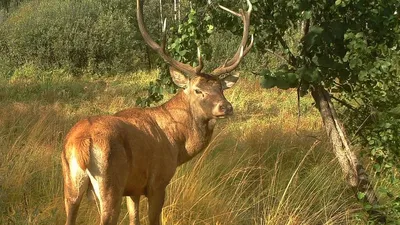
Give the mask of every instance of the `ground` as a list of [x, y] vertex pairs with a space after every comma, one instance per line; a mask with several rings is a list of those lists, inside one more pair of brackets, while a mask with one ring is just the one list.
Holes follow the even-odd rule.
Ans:
[[[303, 98], [300, 105], [301, 117], [297, 117], [297, 98], [295, 90], [261, 90], [258, 79], [249, 75], [241, 78], [236, 86], [226, 92], [227, 99], [232, 102], [235, 112], [233, 117], [219, 121], [210, 146], [195, 159], [179, 168], [168, 188], [167, 198], [163, 212], [163, 224], [170, 224], [358, 224], [362, 224], [358, 215], [361, 207], [346, 186], [339, 167], [326, 141], [318, 113], [313, 107], [311, 98]], [[56, 75], [31, 78], [24, 77], [0, 80], [0, 224], [63, 224], [65, 219], [62, 196], [63, 191], [60, 155], [64, 136], [76, 121], [89, 115], [111, 114], [128, 107], [134, 107], [137, 97], [145, 95], [148, 82], [154, 79], [156, 72], [152, 71], [102, 78], [73, 77]], [[99, 219], [96, 203], [84, 197], [77, 224], [98, 224]], [[146, 204], [142, 204], [141, 218], [142, 224], [147, 224]], [[129, 224], [125, 206], [120, 216], [121, 224]]]

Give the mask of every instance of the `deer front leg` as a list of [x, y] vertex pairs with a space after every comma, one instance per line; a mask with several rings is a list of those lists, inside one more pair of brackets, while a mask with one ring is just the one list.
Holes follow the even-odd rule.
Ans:
[[129, 215], [130, 225], [140, 225], [139, 206], [140, 200], [140, 196], [128, 196], [126, 199], [127, 203], [127, 207], [129, 212]]
[[161, 223], [160, 219], [165, 197], [165, 188], [163, 188], [159, 190], [155, 190], [150, 193], [149, 193], [148, 197], [149, 207], [148, 214], [150, 222], [150, 225], [160, 225]]

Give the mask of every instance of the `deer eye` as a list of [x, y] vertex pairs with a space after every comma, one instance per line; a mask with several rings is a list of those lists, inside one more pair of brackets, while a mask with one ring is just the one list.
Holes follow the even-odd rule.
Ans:
[[198, 94], [202, 94], [202, 91], [198, 89], [195, 89], [195, 93]]

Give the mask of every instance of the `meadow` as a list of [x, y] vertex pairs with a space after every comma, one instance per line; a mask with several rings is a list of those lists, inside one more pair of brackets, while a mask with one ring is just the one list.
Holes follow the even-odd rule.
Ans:
[[[297, 99], [295, 90], [261, 89], [257, 78], [248, 75], [242, 77], [236, 86], [226, 92], [227, 99], [232, 102], [236, 114], [232, 117], [219, 121], [210, 145], [203, 153], [179, 168], [168, 188], [166, 201], [163, 213], [163, 224], [341, 224], [362, 224], [361, 206], [356, 200], [342, 178], [341, 171], [327, 143], [318, 112], [312, 104], [311, 98], [302, 99], [300, 121], [297, 116]], [[0, 88], [0, 224], [64, 224], [62, 176], [60, 155], [64, 138], [69, 129], [80, 119], [91, 115], [112, 114], [127, 107], [134, 107], [137, 97], [145, 96], [148, 82], [155, 78], [156, 72], [136, 72], [136, 73], [99, 79], [85, 77], [77, 78], [66, 76], [44, 74], [43, 77], [17, 77], [13, 79], [1, 79]], [[79, 212], [78, 224], [98, 224], [99, 219], [96, 201], [89, 201], [85, 196]], [[120, 215], [120, 224], [129, 224], [125, 206]], [[142, 224], [147, 224], [146, 204], [142, 204], [141, 218]], [[168, 94], [165, 99], [172, 97]]]

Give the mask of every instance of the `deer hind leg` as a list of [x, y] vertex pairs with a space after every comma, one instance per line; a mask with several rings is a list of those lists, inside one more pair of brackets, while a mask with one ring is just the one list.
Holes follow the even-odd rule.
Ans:
[[128, 166], [124, 158], [124, 152], [122, 148], [115, 144], [113, 151], [108, 150], [112, 153], [103, 152], [95, 149], [92, 154], [91, 162], [88, 169], [86, 171], [89, 176], [92, 187], [99, 201], [101, 218], [101, 225], [113, 225], [118, 223], [118, 217], [120, 212], [121, 204], [128, 174]]
[[102, 201], [100, 205], [101, 209], [101, 223], [99, 224], [106, 225], [115, 225], [117, 224], [121, 206], [122, 199], [122, 195], [117, 197], [115, 196], [111, 197], [110, 194], [104, 194], [102, 198], [106, 201]]
[[[100, 208], [101, 225], [113, 225], [118, 223], [118, 216], [119, 216], [122, 199], [123, 191], [123, 187], [116, 185], [118, 183], [111, 176], [103, 175], [98, 176], [94, 174], [87, 170], [88, 176], [89, 174], [91, 184], [95, 194], [99, 202]], [[107, 179], [104, 178], [107, 177]]]
[[89, 178], [85, 172], [85, 171], [80, 168], [75, 158], [71, 158], [68, 163], [65, 158], [62, 158], [64, 183], [64, 197], [65, 209], [67, 218], [66, 221], [66, 225], [71, 225], [75, 224], [78, 212], [78, 209], [83, 195], [87, 189], [89, 182]]
[[163, 189], [151, 191], [148, 196], [149, 207], [148, 214], [150, 222], [150, 225], [160, 225], [161, 223], [161, 218], [162, 208], [164, 203], [165, 195], [165, 188], [161, 188]]
[[[117, 183], [112, 177], [105, 175], [96, 175], [87, 170], [87, 172], [95, 194], [99, 202], [100, 208], [101, 225], [112, 225], [117, 224], [122, 200], [123, 187], [116, 185]], [[104, 178], [107, 177], [107, 179]]]
[[126, 201], [129, 214], [130, 225], [140, 225], [139, 209], [140, 197], [141, 196], [127, 196]]

